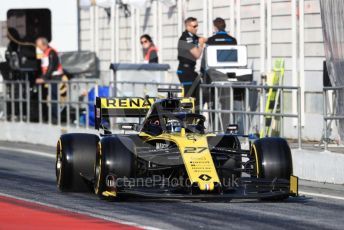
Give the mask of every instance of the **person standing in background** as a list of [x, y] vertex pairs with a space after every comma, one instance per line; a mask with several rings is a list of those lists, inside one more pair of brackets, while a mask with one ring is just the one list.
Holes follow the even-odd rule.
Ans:
[[[219, 17], [214, 20], [213, 21], [214, 31], [214, 35], [208, 38], [206, 44], [207, 46], [212, 45], [237, 45], [237, 40], [228, 33], [226, 31], [226, 24], [224, 19]], [[200, 69], [202, 74], [205, 74], [205, 59], [206, 55], [204, 53], [201, 64], [201, 69]]]
[[[47, 38], [41, 37], [36, 40], [36, 47], [42, 51], [43, 53], [41, 60], [41, 68], [42, 76], [36, 79], [36, 84], [44, 84], [45, 82], [50, 80], [55, 81], [61, 81], [63, 74], [63, 68], [59, 58], [58, 53], [54, 48], [50, 47]], [[57, 101], [58, 97], [58, 83], [51, 83], [51, 101]], [[57, 103], [52, 103], [52, 123], [56, 124], [58, 115], [58, 107]]]
[[215, 32], [213, 36], [209, 38], [208, 37], [207, 45], [237, 45], [237, 41], [236, 38], [232, 37], [227, 31], [226, 33], [226, 24], [224, 19], [219, 17], [214, 20], [213, 19], [213, 24]]
[[143, 50], [144, 61], [148, 63], [157, 63], [159, 62], [158, 55], [158, 50], [156, 46], [154, 44], [150, 35], [146, 34], [145, 34], [140, 37], [140, 42], [142, 46]]
[[[237, 45], [237, 40], [229, 34], [226, 30], [226, 24], [223, 18], [218, 17], [213, 21], [214, 31], [214, 35], [208, 38], [205, 46], [220, 46], [218, 45], [227, 46], [232, 46]], [[214, 101], [215, 95], [215, 89], [211, 87], [209, 94], [203, 95], [204, 100], [203, 101], [204, 103], [208, 103], [208, 108], [215, 109], [215, 104], [219, 105], [222, 109], [226, 110], [230, 110], [230, 90], [227, 88], [220, 88], [217, 93], [218, 101]], [[207, 84], [211, 84], [214, 82], [224, 82], [228, 81], [228, 76], [219, 72], [215, 68], [206, 69], [206, 62], [207, 50], [205, 49], [202, 60], [201, 65], [201, 72], [203, 76], [203, 82]], [[245, 109], [241, 106], [237, 107], [243, 99], [239, 100], [235, 100], [239, 97], [244, 94], [244, 89], [234, 89], [234, 102], [236, 110], [241, 110]], [[226, 113], [221, 114], [221, 118], [225, 123], [225, 125], [229, 124], [230, 118], [230, 114]], [[243, 117], [239, 114], [234, 114], [233, 118], [234, 117]], [[237, 120], [236, 122], [240, 123], [240, 129], [244, 125]], [[215, 118], [213, 113], [213, 115], [213, 121]]]
[[200, 77], [197, 72], [195, 72], [196, 61], [201, 57], [203, 50], [204, 45], [206, 41], [206, 38], [201, 38], [197, 36], [198, 26], [197, 19], [193, 17], [189, 17], [184, 21], [186, 30], [183, 32], [178, 42], [178, 56], [179, 64], [177, 72], [180, 81], [184, 88], [184, 97], [192, 97], [196, 98], [196, 104], [198, 108], [199, 97], [199, 93]]

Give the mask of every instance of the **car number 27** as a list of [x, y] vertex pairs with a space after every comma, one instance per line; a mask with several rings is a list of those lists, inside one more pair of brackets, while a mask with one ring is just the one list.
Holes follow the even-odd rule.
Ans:
[[185, 153], [201, 153], [205, 151], [206, 149], [207, 151], [207, 147], [185, 147], [184, 152]]

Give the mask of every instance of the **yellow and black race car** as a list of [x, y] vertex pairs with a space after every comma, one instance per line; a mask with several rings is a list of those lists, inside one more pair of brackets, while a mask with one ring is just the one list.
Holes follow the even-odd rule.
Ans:
[[[245, 150], [241, 148], [240, 138], [249, 138], [249, 135], [239, 135], [234, 131], [236, 126], [229, 126], [227, 132], [222, 134], [207, 133], [205, 127], [205, 117], [194, 113], [194, 98], [178, 98], [173, 96], [179, 90], [161, 89], [158, 91], [168, 93], [168, 97], [164, 99], [148, 98], [97, 98], [95, 107], [96, 115], [96, 129], [103, 129], [104, 133], [100, 135], [74, 133], [62, 135], [57, 143], [56, 170], [57, 186], [62, 191], [84, 192], [91, 191], [103, 198], [119, 198], [124, 194], [134, 194], [138, 196], [177, 198], [251, 198], [281, 200], [298, 195], [298, 178], [292, 175], [292, 158], [290, 149], [286, 141], [280, 138], [268, 138], [256, 139], [250, 142], [250, 150]], [[121, 134], [112, 134], [106, 127], [115, 117], [138, 117], [143, 122], [116, 124], [125, 132]], [[125, 130], [132, 130], [129, 135]]]

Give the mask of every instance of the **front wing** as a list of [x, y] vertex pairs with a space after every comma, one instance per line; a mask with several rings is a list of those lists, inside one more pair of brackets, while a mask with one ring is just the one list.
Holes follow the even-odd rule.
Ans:
[[191, 194], [193, 193], [185, 193], [178, 191], [165, 188], [161, 188], [157, 187], [153, 188], [137, 188], [139, 187], [131, 188], [124, 188], [117, 192], [111, 192], [107, 191], [102, 195], [114, 197], [127, 194], [134, 195], [139, 197], [154, 198], [177, 199], [182, 199], [180, 198], [189, 199], [256, 199], [271, 198], [285, 196], [291, 196], [295, 197], [298, 196], [298, 178], [295, 176], [291, 176], [290, 180], [282, 179], [277, 179], [269, 180], [271, 179], [249, 178], [240, 178], [238, 182], [238, 186], [218, 193], [212, 192], [206, 192]]

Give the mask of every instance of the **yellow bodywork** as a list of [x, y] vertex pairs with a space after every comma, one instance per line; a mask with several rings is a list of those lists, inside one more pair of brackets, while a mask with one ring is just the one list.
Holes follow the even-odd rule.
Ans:
[[109, 197], [117, 197], [117, 193], [114, 191], [104, 191], [103, 193], [102, 191], [102, 196]]
[[140, 133], [140, 135], [145, 141], [158, 140], [163, 140], [173, 142], [176, 144], [180, 151], [191, 184], [197, 183], [198, 186], [201, 191], [210, 191], [214, 190], [216, 183], [221, 184], [208, 146], [207, 137], [210, 135], [190, 133], [185, 133], [185, 129], [183, 127], [180, 133], [164, 133], [158, 136], [154, 137], [145, 133]]
[[294, 196], [298, 196], [298, 177], [294, 176], [290, 176], [290, 194], [292, 194]]
[[[169, 133], [165, 132], [157, 136], [153, 136], [141, 131], [139, 135], [144, 142], [164, 140], [163, 141], [175, 143], [177, 145], [187, 172], [190, 184], [196, 184], [201, 191], [213, 191], [216, 184], [221, 185], [221, 183], [214, 164], [208, 145], [208, 136], [215, 136], [215, 134], [208, 134], [186, 133], [185, 128], [181, 128], [180, 132]], [[143, 110], [148, 111], [157, 99], [155, 98], [138, 98], [114, 98], [110, 99], [106, 98], [100, 98], [100, 106], [96, 109], [121, 110]], [[290, 176], [290, 194], [296, 196], [298, 195], [298, 178], [294, 176]], [[180, 98], [180, 102], [186, 104], [191, 104], [192, 106], [190, 112], [195, 112], [195, 102], [194, 98]], [[117, 193], [112, 191], [104, 191], [102, 196], [113, 197], [117, 196]], [[252, 156], [254, 153], [255, 159], [259, 158], [254, 144], [251, 152]], [[260, 168], [257, 160], [256, 163], [257, 176], [259, 179], [260, 173]], [[150, 110], [149, 112], [146, 114], [150, 114]]]

